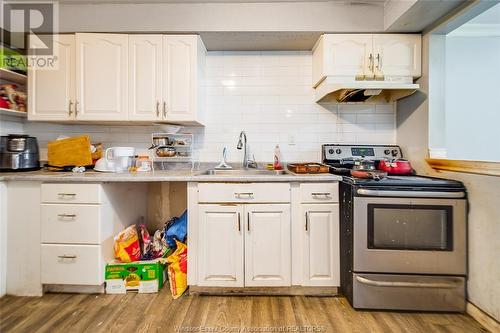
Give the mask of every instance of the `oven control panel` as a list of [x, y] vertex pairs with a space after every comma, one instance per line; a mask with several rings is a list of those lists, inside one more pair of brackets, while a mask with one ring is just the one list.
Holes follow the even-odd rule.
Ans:
[[324, 144], [322, 148], [323, 161], [340, 160], [349, 160], [361, 158], [369, 160], [377, 160], [388, 159], [403, 158], [400, 147], [396, 145], [351, 145], [329, 144]]

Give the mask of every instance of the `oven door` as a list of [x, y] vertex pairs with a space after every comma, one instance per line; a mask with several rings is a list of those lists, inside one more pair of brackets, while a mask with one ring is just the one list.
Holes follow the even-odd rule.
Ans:
[[434, 199], [414, 198], [354, 197], [354, 272], [383, 273], [436, 274], [466, 275], [466, 199]]

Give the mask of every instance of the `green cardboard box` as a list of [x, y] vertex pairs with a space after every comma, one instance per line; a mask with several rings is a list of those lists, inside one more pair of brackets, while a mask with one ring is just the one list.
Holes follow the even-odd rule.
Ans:
[[154, 293], [159, 291], [162, 287], [166, 280], [166, 265], [161, 262], [159, 258], [154, 260], [133, 262], [129, 263], [123, 263], [115, 261], [111, 262], [106, 265], [105, 271], [106, 293], [111, 294], [123, 294], [129, 291], [134, 291], [140, 293]]

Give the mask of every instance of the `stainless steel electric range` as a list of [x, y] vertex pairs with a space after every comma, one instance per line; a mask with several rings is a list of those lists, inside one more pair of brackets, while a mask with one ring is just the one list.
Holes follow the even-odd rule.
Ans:
[[354, 308], [367, 309], [388, 309], [430, 311], [465, 311], [466, 275], [467, 199], [464, 185], [458, 181], [416, 176], [389, 176], [381, 180], [353, 178], [347, 173], [353, 167], [353, 161], [359, 158], [371, 159], [377, 162], [385, 158], [403, 157], [399, 146], [370, 146], [329, 144], [323, 146], [323, 163], [328, 164], [331, 172], [344, 175], [340, 188], [341, 232], [341, 290]]

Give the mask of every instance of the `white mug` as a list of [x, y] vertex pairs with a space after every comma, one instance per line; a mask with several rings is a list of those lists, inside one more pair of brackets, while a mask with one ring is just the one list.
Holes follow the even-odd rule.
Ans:
[[114, 166], [114, 172], [126, 172], [131, 165], [132, 167], [132, 157], [135, 156], [135, 149], [132, 147], [112, 147], [106, 149], [105, 154], [105, 159], [109, 164]]

